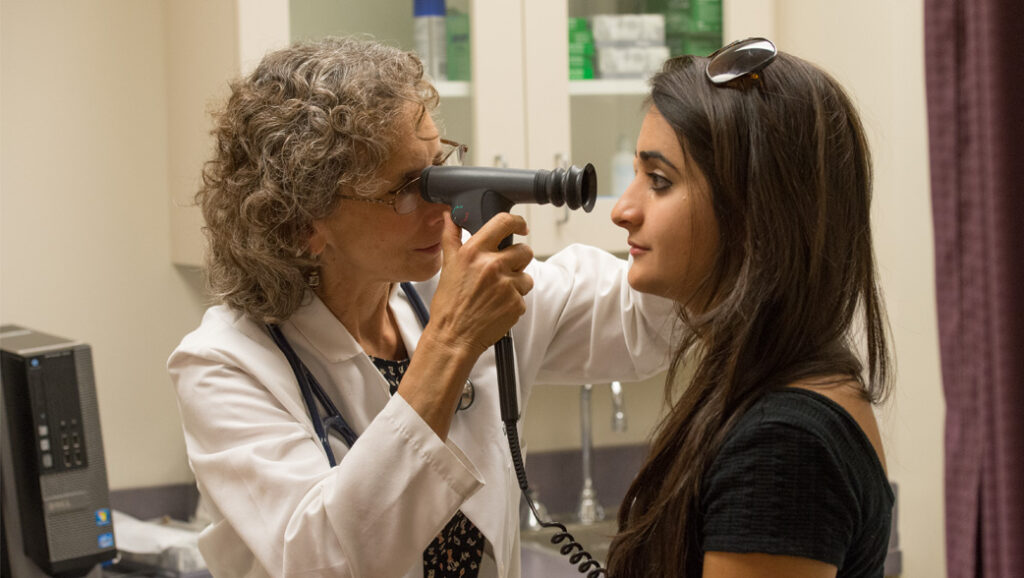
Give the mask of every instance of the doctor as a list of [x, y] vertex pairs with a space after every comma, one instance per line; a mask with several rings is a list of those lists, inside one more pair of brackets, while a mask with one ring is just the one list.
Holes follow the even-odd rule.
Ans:
[[630, 290], [625, 262], [593, 249], [575, 245], [540, 264], [524, 244], [497, 250], [502, 237], [528, 233], [523, 218], [501, 213], [464, 243], [445, 205], [427, 203], [420, 197], [417, 177], [425, 166], [458, 163], [467, 148], [441, 138], [432, 116], [438, 99], [415, 55], [367, 40], [330, 39], [301, 44], [268, 55], [251, 75], [234, 83], [226, 107], [217, 115], [216, 146], [197, 197], [207, 224], [209, 285], [219, 301], [170, 356], [168, 367], [177, 391], [189, 460], [213, 523], [202, 532], [199, 546], [214, 576], [519, 577], [519, 493], [500, 419], [492, 344], [512, 326], [522, 408], [534, 384], [642, 379], [665, 368], [672, 302]]

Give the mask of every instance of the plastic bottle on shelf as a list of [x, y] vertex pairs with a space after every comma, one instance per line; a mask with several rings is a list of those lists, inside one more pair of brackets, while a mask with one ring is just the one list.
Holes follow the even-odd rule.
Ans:
[[447, 53], [446, 68], [447, 79], [453, 81], [469, 81], [471, 77], [470, 32], [469, 15], [462, 11], [452, 8], [447, 11], [446, 22]]
[[425, 72], [435, 81], [447, 80], [446, 65], [446, 11], [445, 0], [414, 0], [413, 10], [414, 14], [414, 28], [415, 48], [423, 63]]
[[612, 157], [611, 164], [612, 173], [610, 195], [616, 197], [621, 196], [625, 191], [634, 178], [633, 162], [634, 158], [634, 153], [628, 137], [620, 136], [618, 143], [617, 149]]

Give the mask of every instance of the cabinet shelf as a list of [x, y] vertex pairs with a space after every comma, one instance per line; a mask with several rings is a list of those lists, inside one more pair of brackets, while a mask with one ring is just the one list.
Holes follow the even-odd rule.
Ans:
[[648, 78], [630, 78], [628, 79], [609, 79], [575, 80], [569, 82], [569, 94], [573, 96], [596, 95], [646, 95], [649, 91]]
[[441, 98], [465, 98], [471, 96], [471, 84], [467, 81], [438, 81], [433, 84]]

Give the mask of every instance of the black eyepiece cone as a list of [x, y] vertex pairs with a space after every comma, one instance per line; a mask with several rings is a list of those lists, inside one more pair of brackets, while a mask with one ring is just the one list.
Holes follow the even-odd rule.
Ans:
[[596, 172], [592, 164], [588, 163], [584, 167], [570, 166], [565, 169], [558, 168], [551, 171], [541, 182], [537, 183], [541, 190], [537, 191], [537, 197], [557, 206], [565, 205], [570, 209], [582, 209], [586, 212], [590, 212], [595, 205], [597, 188], [596, 177]]

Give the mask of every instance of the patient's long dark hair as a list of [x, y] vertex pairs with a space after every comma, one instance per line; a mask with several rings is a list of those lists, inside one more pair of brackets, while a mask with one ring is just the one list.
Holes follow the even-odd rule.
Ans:
[[[748, 79], [743, 86], [716, 87], [703, 75], [707, 59], [688, 56], [670, 59], [653, 79], [649, 101], [674, 129], [686, 157], [705, 175], [720, 232], [719, 253], [707, 283], [707, 303], [679, 304], [680, 315], [691, 330], [677, 347], [665, 391], [671, 409], [656, 432], [649, 457], [626, 494], [619, 515], [620, 532], [608, 553], [610, 577], [699, 576], [702, 563], [699, 505], [702, 478], [716, 456], [726, 435], [748, 408], [768, 392], [807, 378], [835, 376], [860, 383], [866, 399], [878, 403], [888, 394], [890, 371], [886, 321], [877, 284], [870, 228], [871, 164], [864, 132], [853, 104], [837, 82], [817, 67], [781, 52], [755, 82]], [[674, 393], [684, 357], [694, 364], [689, 385], [679, 394]]]

